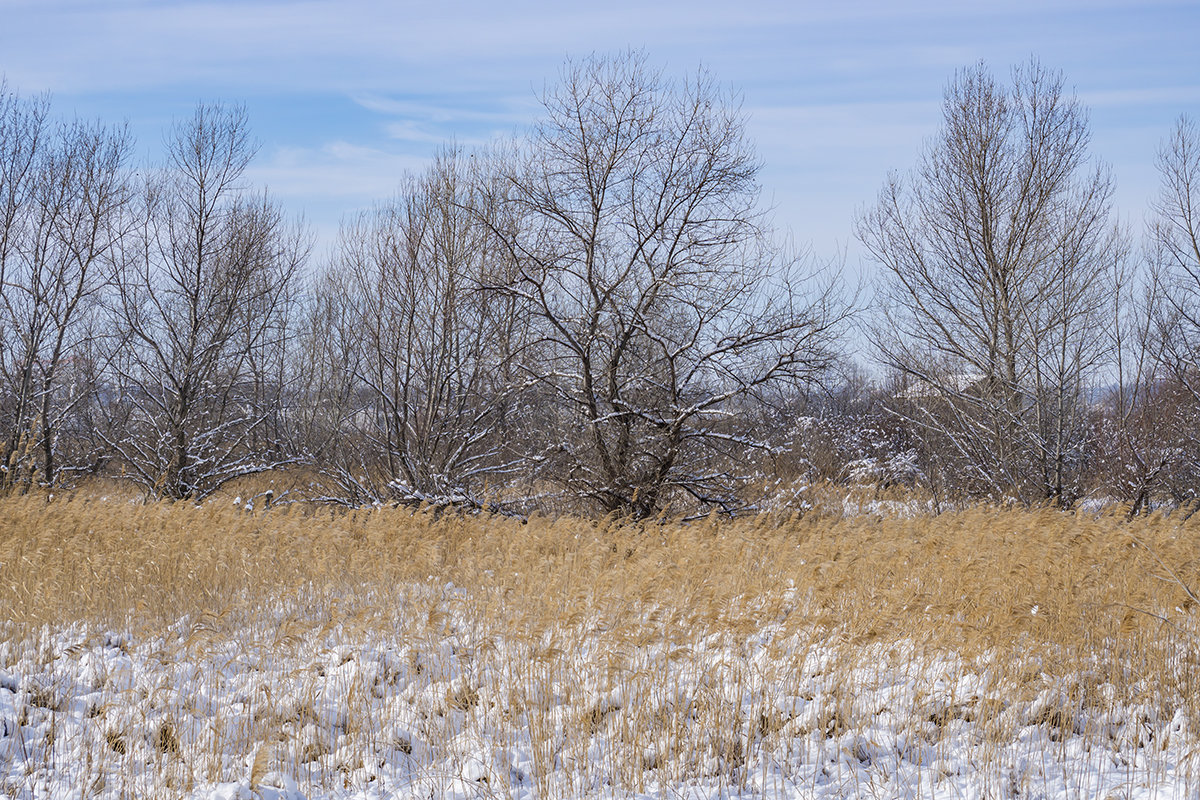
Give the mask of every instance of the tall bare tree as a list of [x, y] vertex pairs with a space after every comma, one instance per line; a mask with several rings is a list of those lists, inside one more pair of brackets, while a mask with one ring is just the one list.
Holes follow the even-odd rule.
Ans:
[[280, 410], [285, 395], [280, 365], [292, 331], [289, 325], [300, 269], [308, 254], [307, 236], [264, 194], [252, 194], [243, 186], [244, 172], [255, 152], [242, 109], [201, 105], [191, 117], [175, 125], [165, 169], [149, 176], [142, 190], [139, 229], [126, 240], [114, 282], [114, 367], [117, 403], [111, 405], [109, 444], [121, 457], [132, 478], [153, 494], [175, 498], [201, 498], [235, 477], [271, 469], [294, 459], [264, 432]]
[[878, 288], [880, 312], [874, 338], [883, 362], [910, 379], [900, 407], [934, 439], [961, 490], [1027, 501], [1051, 498], [1068, 505], [1077, 493], [1086, 453], [1089, 381], [1110, 353], [1104, 314], [1126, 245], [1109, 220], [1111, 181], [1104, 167], [1089, 160], [1087, 112], [1065, 89], [1062, 77], [1033, 62], [1013, 70], [1011, 85], [1001, 85], [983, 64], [959, 72], [945, 91], [942, 126], [909, 176], [890, 175], [875, 206], [858, 219], [857, 235], [884, 272]]
[[1171, 406], [1182, 406], [1183, 413], [1175, 415], [1174, 424], [1159, 426], [1158, 435], [1174, 444], [1178, 457], [1171, 480], [1177, 500], [1200, 496], [1200, 428], [1195, 423], [1200, 406], [1200, 125], [1186, 115], [1179, 118], [1172, 132], [1159, 148], [1157, 165], [1161, 178], [1160, 190], [1152, 211], [1150, 260], [1155, 279], [1164, 288], [1157, 316], [1157, 341], [1171, 386], [1162, 388], [1175, 393]]
[[38, 480], [54, 484], [62, 469], [85, 466], [79, 463], [60, 463], [61, 429], [90, 394], [88, 384], [96, 366], [91, 357], [92, 315], [122, 229], [129, 194], [125, 167], [132, 143], [125, 129], [81, 122], [51, 122], [46, 97], [23, 100], [0, 84], [0, 374], [4, 382], [0, 407], [5, 429], [2, 449], [6, 482]]
[[1159, 149], [1157, 163], [1162, 182], [1154, 210], [1156, 215], [1152, 228], [1155, 242], [1162, 249], [1156, 259], [1187, 293], [1186, 301], [1177, 298], [1173, 305], [1187, 313], [1187, 323], [1193, 332], [1200, 332], [1196, 298], [1200, 293], [1200, 125], [1184, 114], [1177, 121], [1175, 128]]
[[636, 53], [567, 63], [560, 82], [543, 95], [544, 114], [517, 155], [505, 164], [496, 204], [507, 208], [512, 227], [497, 230], [519, 271], [505, 290], [526, 304], [534, 316], [537, 334], [527, 350], [526, 369], [550, 404], [545, 421], [547, 445], [538, 456], [544, 475], [604, 510], [645, 517], [679, 500], [704, 507], [734, 507], [737, 475], [730, 467], [759, 442], [739, 421], [738, 405], [771, 386], [818, 377], [831, 361], [832, 331], [842, 312], [831, 289], [807, 283], [807, 265], [772, 246], [758, 205], [758, 163], [744, 132], [744, 118], [737, 101], [704, 72], [679, 85], [648, 67], [644, 55]]

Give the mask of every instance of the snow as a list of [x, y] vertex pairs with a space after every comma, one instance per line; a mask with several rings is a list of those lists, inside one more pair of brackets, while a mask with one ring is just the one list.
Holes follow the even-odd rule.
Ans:
[[744, 798], [1193, 798], [1200, 789], [1199, 738], [1187, 709], [1127, 695], [1094, 676], [1041, 677], [1033, 694], [990, 673], [987, 658], [968, 663], [952, 654], [925, 652], [917, 642], [849, 645], [834, 633], [797, 633], [770, 619], [744, 636], [698, 630], [684, 642], [655, 637], [655, 610], [646, 610], [644, 630], [619, 641], [596, 620], [525, 639], [505, 638], [469, 612], [467, 589], [440, 584], [412, 588], [413, 596], [434, 597], [445, 618], [437, 636], [370, 626], [303, 624], [296, 635], [298, 603], [281, 601], [257, 619], [218, 625], [186, 618], [164, 634], [93, 630], [82, 624], [33, 631], [8, 629], [0, 640], [0, 798], [177, 797], [204, 800], [601, 797]]

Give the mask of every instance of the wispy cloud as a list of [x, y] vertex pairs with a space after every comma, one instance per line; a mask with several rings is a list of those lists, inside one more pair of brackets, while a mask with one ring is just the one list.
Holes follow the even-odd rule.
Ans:
[[384, 118], [383, 128], [388, 138], [396, 141], [433, 146], [453, 141], [464, 147], [480, 147], [509, 136], [536, 115], [537, 104], [531, 92], [528, 96], [516, 97], [480, 96], [473, 94], [443, 96], [439, 102], [408, 98], [389, 97], [379, 94], [361, 94], [353, 97], [355, 104]]
[[[468, 79], [480, 86], [508, 85], [518, 73], [528, 85], [553, 76], [543, 68], [568, 53], [646, 45], [681, 67], [698, 59], [719, 60], [728, 52], [754, 57], [765, 38], [784, 36], [807, 47], [861, 53], [864, 38], [886, 49], [912, 41], [936, 40], [922, 51], [935, 62], [973, 60], [981, 42], [1016, 31], [1026, 43], [1058, 32], [1036, 18], [1078, 11], [1082, 25], [1099, 9], [1142, 9], [1147, 4], [1085, 0], [1023, 0], [1001, 6], [929, 0], [916, 3], [871, 2], [813, 3], [638, 2], [621, 0], [600, 4], [458, 2], [453, 4], [398, 4], [384, 0], [243, 0], [239, 2], [56, 2], [7, 2], [0, 42], [10, 76], [64, 91], [109, 91], [187, 81], [293, 88], [297, 85], [341, 90], [438, 87]], [[805, 54], [772, 48], [772, 55], [790, 60]], [[1155, 3], [1169, 10], [1186, 6]]]
[[439, 104], [407, 97], [397, 98], [374, 93], [355, 94], [352, 99], [363, 108], [385, 115], [408, 117], [422, 117], [439, 123], [464, 122], [497, 126], [512, 124], [525, 119], [536, 106], [534, 95], [514, 97], [497, 97], [493, 95], [473, 98], [475, 102], [471, 105], [464, 104], [466, 97], [460, 96], [457, 104], [450, 104], [445, 97]]
[[248, 170], [247, 179], [255, 185], [266, 186], [272, 195], [295, 213], [302, 214], [308, 227], [315, 233], [317, 243], [316, 256], [322, 258], [335, 241], [342, 220], [396, 193], [405, 174], [419, 172], [429, 161], [425, 156], [366, 146], [344, 141], [332, 141], [316, 148], [278, 147], [266, 153]]
[[248, 177], [254, 182], [268, 186], [271, 192], [280, 198], [325, 197], [350, 198], [382, 198], [394, 193], [405, 171], [418, 171], [428, 162], [427, 158], [335, 140], [319, 148], [280, 147], [267, 154], [251, 167]]
[[1116, 90], [1084, 92], [1080, 96], [1080, 100], [1093, 107], [1120, 107], [1154, 105], [1168, 105], [1183, 108], [1200, 103], [1200, 84], [1163, 87], [1150, 87]]
[[341, 213], [390, 194], [405, 169], [419, 169], [440, 144], [452, 139], [470, 148], [510, 134], [536, 118], [538, 92], [555, 78], [565, 56], [643, 47], [674, 75], [706, 63], [718, 78], [741, 91], [750, 114], [749, 131], [765, 164], [761, 177], [766, 196], [776, 201], [780, 223], [793, 227], [799, 240], [847, 240], [854, 206], [870, 200], [887, 170], [912, 165], [923, 139], [936, 131], [941, 92], [953, 69], [983, 59], [999, 71], [1034, 54], [1065, 73], [1094, 111], [1098, 153], [1116, 166], [1152, 162], [1153, 129], [1165, 130], [1174, 115], [1200, 103], [1193, 62], [1200, 10], [1194, 0], [1020, 0], [983, 4], [952, 0], [730, 3], [725, 0], [614, 0], [601, 4], [550, 3], [540, 0], [400, 4], [390, 0], [108, 0], [0, 0], [0, 70], [22, 91], [52, 90], [93, 114], [110, 110], [153, 138], [179, 107], [164, 109], [165, 97], [185, 106], [199, 97], [246, 101], [264, 150], [253, 176], [327, 229]]

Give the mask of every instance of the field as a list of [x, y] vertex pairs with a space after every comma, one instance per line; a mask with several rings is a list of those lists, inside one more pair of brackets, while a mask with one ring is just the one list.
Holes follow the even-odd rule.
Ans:
[[642, 525], [572, 519], [516, 521], [382, 509], [347, 512], [297, 506], [249, 512], [231, 503], [159, 505], [85, 495], [0, 499], [0, 798], [459, 798], [686, 797], [1141, 798], [1194, 797], [1200, 790], [1200, 665], [1193, 587], [1200, 587], [1200, 524], [1177, 513], [1127, 521], [1121, 516], [979, 509], [928, 516], [829, 513]]

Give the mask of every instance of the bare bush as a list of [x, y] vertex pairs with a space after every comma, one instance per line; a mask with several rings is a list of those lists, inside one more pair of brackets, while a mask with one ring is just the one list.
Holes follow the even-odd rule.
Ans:
[[511, 256], [493, 233], [499, 223], [479, 202], [480, 171], [473, 159], [453, 150], [444, 152], [424, 174], [406, 177], [395, 200], [360, 215], [343, 228], [338, 254], [319, 287], [323, 296], [318, 313], [325, 323], [313, 329], [332, 372], [342, 373], [333, 383], [337, 393], [323, 402], [336, 413], [327, 421], [345, 437], [323, 467], [344, 500], [377, 499], [483, 505], [486, 482], [502, 480], [517, 468], [513, 443], [517, 400], [523, 381], [513, 364], [528, 327], [516, 298], [490, 289], [511, 279]]
[[291, 332], [290, 319], [299, 270], [309, 252], [306, 237], [266, 195], [249, 194], [240, 182], [254, 152], [242, 110], [201, 105], [191, 118], [176, 124], [165, 171], [150, 174], [141, 190], [138, 227], [125, 241], [114, 278], [111, 398], [107, 441], [137, 483], [154, 495], [178, 498], [202, 498], [232, 478], [274, 468], [295, 460], [266, 429], [278, 418], [284, 396], [282, 365]]

